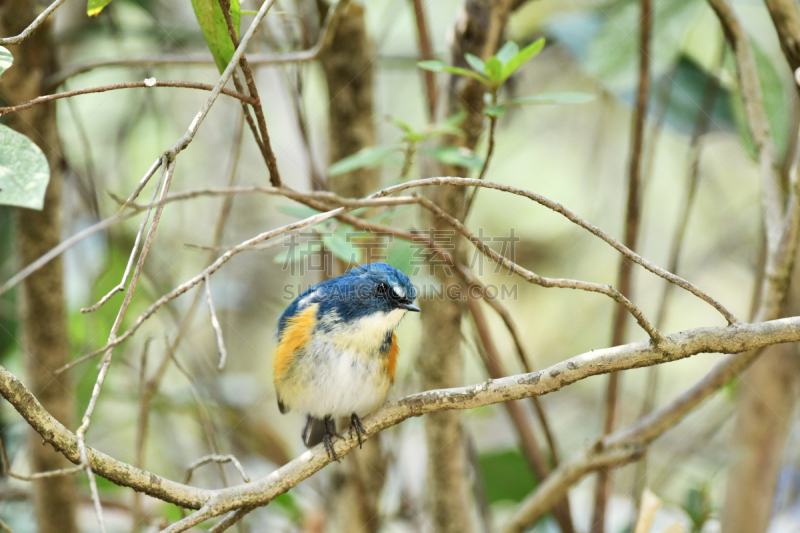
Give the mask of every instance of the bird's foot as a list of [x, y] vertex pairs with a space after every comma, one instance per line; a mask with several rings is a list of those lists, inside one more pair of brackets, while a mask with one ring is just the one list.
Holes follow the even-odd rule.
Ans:
[[349, 434], [350, 438], [355, 430], [359, 443], [359, 448], [361, 448], [363, 443], [362, 435], [369, 436], [370, 434], [364, 427], [360, 419], [356, 413], [351, 413], [351, 420], [349, 430]]
[[334, 449], [332, 440], [332, 436], [336, 436], [343, 440], [344, 438], [341, 434], [337, 432], [335, 423], [330, 416], [324, 418], [325, 428], [326, 431], [323, 437], [323, 443], [328, 454], [339, 463], [339, 459]]

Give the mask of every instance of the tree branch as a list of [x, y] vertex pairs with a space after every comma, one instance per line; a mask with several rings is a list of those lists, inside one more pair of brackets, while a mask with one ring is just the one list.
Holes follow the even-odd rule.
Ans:
[[56, 0], [49, 6], [38, 16], [19, 34], [12, 37], [0, 38], [0, 45], [17, 45], [21, 43], [26, 39], [66, 0]]
[[[79, 95], [99, 93], [113, 90], [135, 88], [166, 87], [195, 89], [207, 91], [215, 90], [213, 86], [206, 84], [192, 82], [178, 81], [145, 81], [122, 83], [74, 90], [43, 96], [34, 99], [15, 106], [5, 107], [0, 107], [0, 116], [18, 112], [38, 105], [47, 102]], [[235, 98], [247, 103], [253, 103], [253, 98], [227, 89], [221, 89], [221, 93]]]
[[[668, 335], [658, 347], [642, 342], [591, 351], [571, 358], [538, 372], [511, 376], [470, 386], [419, 393], [388, 404], [363, 419], [371, 438], [381, 431], [411, 417], [444, 410], [467, 409], [549, 393], [591, 376], [674, 361], [702, 353], [738, 353], [779, 343], [800, 341], [800, 316], [754, 324], [739, 324], [728, 327], [699, 328]], [[133, 467], [87, 446], [88, 462], [94, 472], [115, 483], [183, 507], [194, 509], [205, 507], [208, 518], [239, 509], [264, 505], [332, 461], [322, 445], [311, 449], [265, 478], [246, 484], [218, 490], [206, 490], [180, 484]], [[0, 393], [45, 440], [72, 462], [78, 464], [80, 460], [76, 436], [50, 416], [36, 399], [15, 376], [0, 365]], [[625, 441], [650, 442], [671, 425], [660, 422], [654, 424], [650, 418], [624, 432], [618, 432], [604, 440], [607, 447], [622, 446]], [[358, 446], [357, 437], [334, 440], [335, 449], [340, 458]], [[677, 418], [659, 415], [661, 419], [676, 423], [685, 413], [678, 412]]]

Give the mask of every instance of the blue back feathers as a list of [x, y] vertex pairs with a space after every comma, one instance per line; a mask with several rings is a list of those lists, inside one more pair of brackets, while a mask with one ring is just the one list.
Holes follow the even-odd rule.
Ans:
[[355, 267], [342, 275], [315, 285], [297, 297], [278, 318], [278, 337], [280, 338], [289, 319], [311, 304], [319, 304], [317, 317], [330, 316], [331, 311], [335, 311], [339, 320], [346, 323], [359, 318], [378, 312], [388, 313], [403, 304], [410, 304], [416, 299], [416, 291], [410, 279], [397, 269], [385, 263], [378, 262]]

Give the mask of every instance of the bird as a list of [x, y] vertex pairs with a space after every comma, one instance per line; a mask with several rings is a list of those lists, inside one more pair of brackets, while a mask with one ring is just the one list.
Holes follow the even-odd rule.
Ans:
[[284, 414], [293, 410], [308, 414], [302, 435], [305, 446], [312, 447], [322, 442], [330, 456], [338, 461], [331, 437], [343, 437], [336, 430], [336, 419], [350, 416], [349, 435], [355, 432], [361, 447], [362, 436], [369, 435], [359, 417], [370, 413], [384, 403], [394, 381], [399, 351], [395, 329], [407, 312], [420, 312], [420, 308], [414, 305], [416, 290], [410, 279], [399, 270], [385, 263], [377, 262], [357, 266], [337, 277], [316, 284], [298, 296], [278, 318], [277, 343], [273, 359], [273, 374], [279, 410]]

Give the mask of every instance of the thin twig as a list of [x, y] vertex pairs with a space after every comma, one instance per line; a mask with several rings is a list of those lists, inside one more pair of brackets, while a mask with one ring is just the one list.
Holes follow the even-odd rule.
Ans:
[[245, 483], [249, 483], [250, 479], [240, 462], [237, 458], [232, 455], [224, 455], [212, 454], [200, 458], [190, 464], [183, 482], [185, 484], [189, 483], [195, 470], [201, 466], [211, 462], [220, 463], [224, 463], [231, 462], [240, 474]]
[[[430, 60], [434, 59], [425, 10], [422, 0], [412, 0], [417, 31], [419, 55], [420, 60]], [[436, 118], [437, 98], [436, 81], [434, 72], [427, 70], [421, 70], [424, 77], [428, 107], [428, 117], [432, 123]]]
[[98, 309], [113, 297], [115, 294], [124, 290], [126, 286], [139, 248], [140, 242], [148, 223], [153, 205], [158, 194], [160, 185], [165, 173], [165, 166], [161, 165], [162, 171], [158, 180], [155, 185], [150, 202], [145, 211], [145, 215], [140, 223], [134, 242], [122, 279], [119, 284], [112, 289], [96, 303], [89, 307], [80, 309], [82, 313], [88, 313], [93, 312]]
[[[0, 107], [0, 116], [6, 115], [28, 109], [37, 105], [52, 101], [75, 96], [87, 94], [101, 93], [114, 90], [136, 88], [166, 87], [196, 89], [207, 91], [215, 90], [213, 86], [206, 84], [192, 82], [178, 81], [145, 81], [121, 83], [62, 92], [54, 94], [42, 96], [34, 99], [14, 106], [4, 107]], [[251, 97], [226, 89], [222, 89], [221, 93], [238, 99], [247, 103], [251, 103], [254, 101]]]
[[234, 256], [263, 241], [286, 232], [317, 224], [325, 220], [332, 218], [348, 209], [342, 207], [327, 212], [318, 214], [299, 221], [265, 232], [250, 239], [229, 250], [196, 276], [179, 286], [157, 300], [143, 313], [137, 319], [134, 323], [126, 332], [107, 343], [104, 347], [89, 354], [82, 356], [57, 370], [57, 375], [116, 346], [131, 336], [143, 322], [155, 313], [161, 306], [183, 294], [204, 280], [206, 275], [211, 275]]
[[554, 287], [581, 290], [603, 294], [608, 296], [624, 306], [634, 317], [641, 327], [656, 345], [662, 338], [661, 333], [655, 329], [639, 308], [612, 286], [570, 279], [560, 279], [543, 277], [518, 265], [496, 252], [468, 230], [462, 223], [445, 212], [428, 199], [422, 196], [418, 197], [421, 204], [439, 217], [444, 219], [469, 240], [483, 253], [512, 272], [532, 283], [548, 288]]
[[[105, 353], [93, 390], [91, 398], [83, 416], [81, 425], [76, 432], [82, 465], [85, 469], [89, 478], [90, 486], [101, 531], [105, 532], [105, 526], [94, 474], [89, 464], [86, 450], [85, 435], [89, 428], [92, 416], [110, 366], [113, 350], [111, 346]], [[152, 223], [146, 237], [129, 286], [122, 304], [109, 334], [109, 343], [115, 339], [132, 297], [155, 234], [165, 204], [160, 203], [155, 212]], [[160, 193], [160, 201], [166, 196], [175, 168], [176, 161], [173, 157], [168, 163], [163, 164], [163, 183]]]
[[223, 371], [227, 360], [227, 350], [224, 342], [222, 329], [213, 303], [212, 294], [210, 283], [210, 277], [206, 273], [205, 280], [206, 296], [213, 329], [214, 329], [219, 353], [219, 361], [217, 367], [217, 371]]
[[518, 195], [528, 198], [560, 214], [577, 225], [587, 230], [607, 243], [634, 262], [655, 274], [683, 288], [709, 304], [725, 317], [729, 324], [739, 322], [737, 318], [721, 304], [692, 284], [646, 260], [612, 237], [599, 228], [581, 218], [560, 204], [530, 191], [489, 181], [466, 178], [448, 177], [437, 177], [410, 181], [395, 185], [373, 194], [368, 198], [377, 198], [382, 197], [411, 188], [440, 185], [485, 187]]
[[209, 530], [209, 533], [222, 533], [238, 522], [253, 509], [242, 508], [231, 512]]
[[12, 37], [0, 38], [0, 45], [4, 46], [9, 45], [17, 45], [21, 43], [29, 37], [65, 0], [55, 0], [51, 5], [46, 8], [43, 12], [32, 21], [30, 25], [23, 30], [20, 34]]
[[[56, 87], [71, 77], [85, 73], [98, 68], [117, 67], [133, 67], [137, 68], [172, 65], [214, 65], [214, 58], [210, 55], [163, 54], [122, 58], [106, 59], [81, 63], [68, 67], [50, 77], [47, 81], [48, 85]], [[248, 63], [253, 66], [270, 66], [313, 61], [328, 47], [341, 15], [342, 11], [340, 1], [329, 13], [322, 30], [318, 42], [311, 48], [307, 50], [286, 52], [279, 54], [252, 54], [248, 56]]]
[[[650, 62], [651, 0], [640, 0], [639, 41], [639, 65], [636, 109], [633, 117], [628, 172], [628, 186], [626, 207], [624, 245], [631, 250], [636, 249], [641, 223], [642, 156], [648, 105], [650, 78], [649, 68]], [[604, 533], [607, 501], [609, 496], [612, 472], [606, 468], [599, 472], [595, 492], [595, 498], [590, 533]], [[605, 403], [604, 435], [612, 432], [616, 424], [620, 374], [611, 373], [608, 380]], [[620, 259], [619, 273], [617, 285], [621, 294], [628, 298], [633, 298], [633, 263], [623, 255]], [[612, 327], [612, 346], [624, 343], [628, 326], [626, 310], [621, 306], [616, 306]]]
[[16, 473], [12, 471], [7, 471], [7, 476], [24, 481], [32, 481], [40, 479], [44, 479], [69, 475], [79, 472], [84, 469], [82, 465], [74, 465], [74, 466], [43, 472], [36, 473], [28, 475]]

